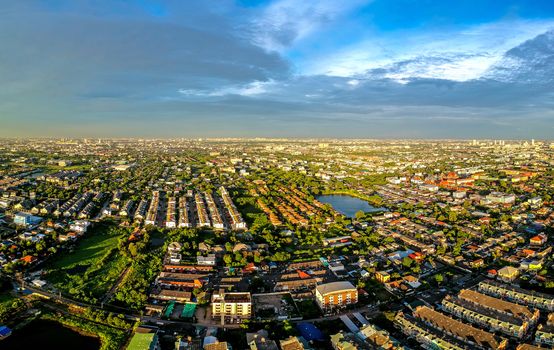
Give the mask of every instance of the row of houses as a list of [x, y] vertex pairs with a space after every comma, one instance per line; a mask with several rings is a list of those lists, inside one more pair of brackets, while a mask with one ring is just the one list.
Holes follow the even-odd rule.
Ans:
[[240, 213], [237, 209], [225, 187], [221, 186], [220, 189], [220, 194], [228, 214], [228, 221], [231, 229], [236, 230], [244, 230], [248, 228]]
[[496, 332], [500, 332], [513, 337], [523, 339], [536, 324], [540, 315], [539, 310], [531, 310], [525, 306], [516, 304], [486, 295], [472, 290], [464, 289], [456, 296], [449, 295], [442, 300], [442, 309], [454, 315], [465, 320]]
[[77, 194], [75, 195], [61, 206], [55, 210], [53, 214], [58, 217], [60, 216], [69, 217], [73, 217], [92, 199], [93, 195], [91, 192], [86, 192], [82, 194]]
[[160, 195], [159, 191], [153, 191], [153, 195], [148, 211], [146, 215], [145, 222], [146, 225], [155, 225], [157, 220], [158, 210], [159, 212], [159, 205]]
[[456, 350], [477, 349], [486, 349], [501, 350], [506, 348], [508, 341], [491, 333], [464, 323], [448, 316], [427, 306], [418, 306], [411, 315], [400, 312], [395, 319], [395, 323], [403, 333], [414, 338], [426, 348], [439, 348]]
[[554, 311], [554, 296], [547, 294], [526, 290], [513, 285], [509, 285], [490, 280], [486, 280], [479, 283], [477, 288], [480, 292], [499, 298], [506, 299], [512, 302], [542, 310], [551, 312]]
[[[470, 348], [487, 349], [506, 349], [508, 339], [516, 339], [519, 344], [530, 338], [538, 345], [554, 346], [554, 313], [549, 313], [547, 324], [538, 324], [540, 319], [540, 309], [549, 312], [553, 306], [554, 298], [545, 294], [541, 294], [489, 280], [484, 280], [477, 285], [475, 289], [463, 289], [456, 295], [447, 295], [440, 304], [440, 311], [434, 309], [430, 306], [419, 306], [411, 313], [400, 313], [396, 316], [395, 323], [406, 335], [412, 336], [427, 348], [435, 346], [452, 349], [466, 349]], [[527, 348], [532, 349], [533, 345], [528, 344]], [[496, 335], [502, 333], [502, 337]], [[532, 332], [536, 329], [534, 336]]]

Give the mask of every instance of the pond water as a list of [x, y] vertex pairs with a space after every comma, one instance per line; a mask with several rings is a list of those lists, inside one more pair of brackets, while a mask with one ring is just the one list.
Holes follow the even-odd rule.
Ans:
[[324, 195], [316, 197], [320, 202], [328, 204], [332, 206], [336, 210], [342, 214], [348, 217], [354, 217], [357, 211], [369, 212], [386, 211], [386, 209], [372, 206], [366, 201], [352, 196], [346, 195]]
[[23, 328], [16, 331], [10, 336], [0, 342], [0, 348], [3, 350], [15, 350], [39, 348], [42, 349], [68, 349], [91, 350], [99, 350], [101, 345], [99, 338], [91, 337], [82, 335], [77, 332], [65, 327], [60, 323], [52, 321], [39, 319], [31, 322]]

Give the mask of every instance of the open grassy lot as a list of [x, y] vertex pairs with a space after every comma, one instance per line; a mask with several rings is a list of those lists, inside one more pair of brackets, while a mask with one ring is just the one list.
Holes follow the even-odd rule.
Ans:
[[72, 252], [63, 252], [46, 267], [46, 280], [53, 284], [56, 289], [73, 298], [89, 302], [96, 302], [111, 288], [130, 261], [119, 253], [118, 244], [119, 239], [127, 236], [128, 232], [122, 230], [111, 224], [100, 224], [80, 240]]
[[108, 249], [115, 247], [117, 247], [118, 235], [111, 235], [107, 233], [97, 233], [87, 236], [82, 239], [71, 253], [63, 254], [50, 265], [48, 270], [58, 270], [62, 271], [70, 270], [76, 266], [83, 265], [92, 264], [103, 256]]

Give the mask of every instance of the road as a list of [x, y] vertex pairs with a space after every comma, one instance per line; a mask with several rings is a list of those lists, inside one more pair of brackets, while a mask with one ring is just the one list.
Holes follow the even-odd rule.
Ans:
[[341, 316], [351, 314], [357, 312], [362, 313], [362, 312], [366, 313], [370, 313], [371, 315], [376, 314], [380, 312], [378, 306], [373, 306], [369, 307], [367, 306], [363, 306], [358, 308], [345, 310], [337, 314], [332, 315], [324, 316], [317, 318], [304, 320], [293, 321], [294, 323], [311, 322], [318, 322], [339, 319]]
[[[126, 320], [133, 321], [149, 322], [159, 325], [179, 324], [186, 325], [207, 327], [220, 328], [240, 328], [240, 324], [230, 324], [220, 325], [219, 320], [206, 319], [200, 322], [194, 322], [196, 323], [174, 320], [165, 320], [155, 317], [143, 316], [128, 309], [120, 308], [126, 312], [117, 311], [117, 313], [123, 315]], [[63, 297], [59, 295], [36, 288], [27, 286], [24, 289], [68, 306], [74, 306], [104, 311], [111, 311], [99, 306], [85, 303]], [[356, 312], [360, 312], [375, 314], [379, 312], [378, 306], [373, 306], [371, 307], [365, 306], [358, 307], [360, 308], [344, 310], [337, 314], [330, 315], [312, 319], [293, 321], [293, 323], [308, 322], [316, 322], [339, 319], [343, 315], [347, 315]], [[16, 281], [14, 283], [18, 289], [22, 286]]]
[[[29, 286], [22, 287], [17, 281], [13, 281], [18, 291], [23, 289], [30, 292], [66, 305], [84, 308], [91, 308], [97, 310], [106, 311], [110, 311], [96, 305], [89, 304], [66, 298], [60, 295], [45, 291], [41, 289], [36, 288]], [[139, 321], [142, 315], [135, 313], [127, 309], [123, 309], [127, 312], [116, 312], [122, 315], [128, 320], [133, 321]]]

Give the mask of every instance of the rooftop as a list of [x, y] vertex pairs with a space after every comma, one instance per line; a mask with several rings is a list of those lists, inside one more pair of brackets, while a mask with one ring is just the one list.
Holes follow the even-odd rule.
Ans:
[[325, 294], [334, 293], [347, 290], [356, 290], [356, 288], [352, 283], [345, 281], [341, 281], [337, 282], [334, 282], [323, 284], [317, 286], [316, 289], [320, 294], [325, 295]]
[[449, 317], [426, 306], [419, 306], [413, 314], [423, 320], [431, 323], [435, 326], [449, 333], [469, 341], [473, 341], [483, 346], [498, 349], [502, 341], [490, 333], [461, 322]]
[[472, 290], [465, 289], [460, 291], [459, 297], [474, 303], [506, 313], [511, 314], [515, 317], [522, 319], [528, 319], [533, 317], [533, 313], [530, 309], [525, 306], [513, 303], [486, 295]]

